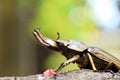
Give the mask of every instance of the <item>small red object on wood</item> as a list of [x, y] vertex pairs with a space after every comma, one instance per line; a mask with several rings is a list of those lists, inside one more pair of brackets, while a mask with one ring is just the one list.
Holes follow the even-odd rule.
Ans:
[[48, 76], [52, 76], [56, 74], [56, 73], [53, 69], [50, 69], [46, 70], [44, 73], [43, 71], [43, 75], [47, 77]]

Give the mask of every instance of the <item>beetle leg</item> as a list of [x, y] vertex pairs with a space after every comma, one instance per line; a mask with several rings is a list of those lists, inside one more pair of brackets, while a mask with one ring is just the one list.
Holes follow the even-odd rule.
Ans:
[[76, 61], [80, 56], [78, 55], [76, 55], [74, 56], [61, 64], [55, 71], [56, 72], [58, 72], [64, 67], [72, 62]]
[[105, 70], [107, 70], [113, 66], [113, 62], [109, 62], [105, 68]]
[[97, 70], [97, 68], [96, 68], [94, 63], [93, 60], [92, 56], [88, 53], [87, 54], [91, 64], [94, 71], [98, 71], [99, 73], [99, 71], [106, 72], [110, 72], [112, 75], [113, 78], [115, 74], [114, 74], [112, 70], [107, 70], [109, 68], [114, 64], [111, 62], [109, 62], [105, 69], [105, 70]]
[[93, 70], [96, 71], [97, 69], [95, 66], [92, 56], [88, 53], [87, 54], [89, 59]]
[[113, 62], [109, 62], [105, 68], [105, 72], [110, 72], [112, 75], [113, 78], [115, 74], [114, 74], [112, 70], [109, 70], [109, 68], [110, 68], [113, 66]]
[[82, 68], [87, 67], [88, 62], [89, 62], [87, 54], [83, 54], [82, 58], [81, 59], [81, 64], [79, 63], [77, 63], [81, 65], [79, 68]]

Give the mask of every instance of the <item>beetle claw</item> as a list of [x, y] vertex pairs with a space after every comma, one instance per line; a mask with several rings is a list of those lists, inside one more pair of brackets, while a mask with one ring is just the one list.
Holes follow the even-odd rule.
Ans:
[[112, 78], [115, 76], [114, 72], [111, 70], [105, 70], [105, 72], [108, 72], [112, 74]]

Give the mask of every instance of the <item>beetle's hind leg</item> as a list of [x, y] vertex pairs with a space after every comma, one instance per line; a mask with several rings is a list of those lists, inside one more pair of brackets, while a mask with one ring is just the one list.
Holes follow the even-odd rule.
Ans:
[[113, 78], [115, 74], [114, 73], [112, 70], [109, 69], [114, 65], [113, 62], [109, 62], [105, 68], [105, 70], [98, 70], [99, 73], [100, 71], [103, 72], [108, 72], [112, 74], [112, 76]]
[[77, 60], [79, 60], [77, 59], [81, 56], [78, 55], [76, 55], [74, 56], [61, 64], [55, 71], [56, 72], [58, 72], [64, 67], [72, 62], [75, 62]]
[[112, 74], [112, 76], [113, 78], [115, 74], [114, 73], [112, 70], [109, 69], [114, 65], [113, 62], [109, 62], [105, 68], [106, 69], [102, 71], [104, 72], [108, 72]]

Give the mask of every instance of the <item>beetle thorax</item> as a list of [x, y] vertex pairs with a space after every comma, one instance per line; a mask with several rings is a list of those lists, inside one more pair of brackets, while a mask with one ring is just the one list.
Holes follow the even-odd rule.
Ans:
[[[59, 48], [59, 50], [62, 54], [63, 55], [68, 59], [72, 58], [74, 56], [79, 54], [81, 57], [84, 51], [85, 49], [86, 51], [86, 46], [85, 48], [83, 43], [82, 43], [71, 40], [65, 40], [67, 41], [59, 40], [57, 41], [56, 42]], [[78, 51], [75, 49], [79, 48], [81, 51]], [[80, 48], [81, 47], [83, 48]]]

